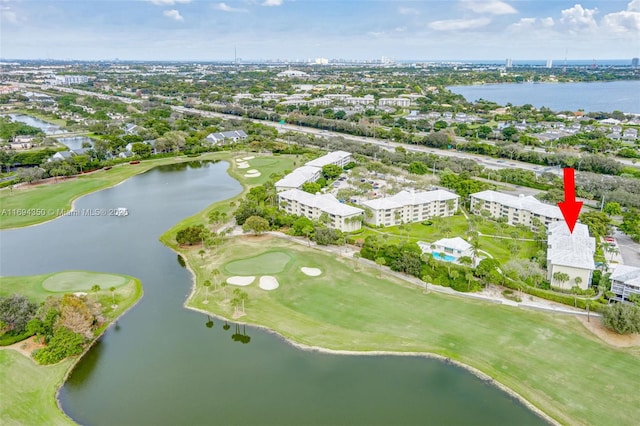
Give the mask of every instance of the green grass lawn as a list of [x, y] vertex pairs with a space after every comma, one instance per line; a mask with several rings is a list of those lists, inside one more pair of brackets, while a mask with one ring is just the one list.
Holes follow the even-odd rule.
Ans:
[[[640, 411], [637, 386], [640, 381], [640, 348], [619, 349], [608, 346], [590, 333], [574, 317], [541, 313], [435, 293], [424, 294], [422, 290], [392, 278], [378, 278], [376, 268], [365, 268], [364, 272], [353, 272], [353, 261], [270, 237], [246, 237], [230, 242], [215, 253], [200, 259], [195, 248], [184, 252], [200, 280], [214, 267], [221, 267], [252, 256], [275, 252], [288, 253], [291, 258], [282, 272], [272, 274], [279, 280], [280, 288], [270, 292], [260, 290], [256, 282], [243, 288], [249, 295], [244, 321], [265, 326], [299, 343], [329, 348], [362, 351], [374, 350], [435, 353], [464, 363], [484, 372], [515, 391], [561, 423], [572, 424], [604, 424], [635, 425]], [[231, 318], [233, 309], [220, 290], [209, 293], [210, 304], [204, 304], [204, 288], [199, 284], [187, 305]], [[303, 266], [320, 268], [324, 273], [318, 277], [308, 277], [299, 270]]]
[[230, 274], [241, 275], [257, 275], [274, 274], [282, 272], [291, 258], [290, 254], [282, 251], [272, 251], [253, 257], [239, 260], [231, 262], [225, 265], [224, 270]]
[[[0, 425], [51, 425], [74, 424], [58, 409], [55, 399], [56, 392], [63, 382], [65, 374], [78, 357], [69, 358], [55, 365], [42, 366], [13, 349], [0, 349]], [[59, 282], [72, 291], [86, 287], [86, 283], [120, 283], [113, 294], [104, 286], [100, 292], [87, 297], [95, 297], [102, 306], [105, 323], [98, 333], [103, 330], [115, 319], [136, 303], [142, 295], [142, 287], [140, 281], [128, 276], [97, 273], [85, 271], [72, 271], [51, 274], [17, 277], [0, 277], [0, 296], [6, 296], [16, 293], [24, 295], [34, 302], [41, 302], [51, 295], [58, 296], [62, 293], [47, 290], [42, 284], [48, 281]], [[73, 276], [78, 281], [72, 282]]]
[[46, 290], [53, 292], [67, 292], [90, 291], [94, 285], [99, 285], [102, 290], [107, 290], [111, 287], [118, 287], [124, 285], [128, 281], [125, 277], [109, 274], [104, 274], [82, 271], [69, 271], [55, 274], [49, 277], [42, 282], [42, 287]]
[[64, 376], [73, 363], [71, 358], [54, 365], [46, 366], [41, 366], [15, 350], [0, 350], [0, 424], [5, 425], [71, 425], [76, 424], [58, 408], [55, 398], [56, 391], [61, 386]]

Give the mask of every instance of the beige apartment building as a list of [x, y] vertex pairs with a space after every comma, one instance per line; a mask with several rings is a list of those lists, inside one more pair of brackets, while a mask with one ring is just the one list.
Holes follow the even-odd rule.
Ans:
[[417, 192], [404, 190], [390, 197], [380, 198], [366, 201], [361, 204], [371, 211], [371, 215], [365, 218], [366, 222], [372, 225], [379, 226], [393, 226], [402, 224], [422, 221], [437, 216], [451, 216], [457, 211], [459, 196], [453, 193], [443, 190], [439, 190]]
[[483, 210], [487, 211], [491, 217], [497, 219], [502, 217], [506, 217], [508, 225], [523, 225], [531, 229], [535, 228], [534, 219], [538, 219], [547, 229], [550, 224], [564, 220], [559, 207], [541, 202], [533, 197], [521, 195], [517, 196], [510, 195], [490, 190], [479, 192], [470, 195], [471, 205], [471, 212], [479, 216]]
[[290, 214], [307, 217], [312, 220], [318, 220], [324, 212], [326, 213], [329, 219], [327, 226], [345, 232], [350, 232], [355, 231], [361, 228], [361, 223], [364, 210], [339, 202], [332, 194], [311, 194], [298, 189], [291, 189], [279, 193], [278, 196], [280, 208]]

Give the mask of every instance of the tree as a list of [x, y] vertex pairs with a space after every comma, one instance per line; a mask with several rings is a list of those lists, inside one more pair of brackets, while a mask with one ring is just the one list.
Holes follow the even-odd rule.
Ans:
[[353, 256], [354, 271], [356, 271], [356, 273], [359, 269], [359, 260], [361, 257], [361, 256], [360, 252], [357, 252], [357, 251], [353, 253], [352, 258]]
[[112, 295], [112, 299], [114, 307], [116, 305], [115, 300], [115, 293], [116, 287], [112, 286], [111, 285], [110, 289], [109, 289]]
[[37, 305], [29, 301], [25, 296], [16, 294], [6, 297], [0, 297], [0, 322], [7, 325], [5, 326], [14, 334], [20, 334], [24, 332], [27, 324], [35, 315], [37, 310]]
[[328, 180], [334, 179], [338, 177], [342, 172], [342, 168], [336, 165], [332, 164], [329, 164], [322, 167], [322, 173], [324, 177]]
[[201, 259], [204, 259], [205, 252], [206, 253], [204, 249], [200, 249], [202, 250], [198, 250], [200, 251], [198, 252], [201, 257]]
[[90, 291], [95, 294], [94, 295], [97, 301], [97, 294], [101, 289], [100, 285], [96, 284], [92, 286]]
[[622, 210], [620, 204], [617, 202], [607, 202], [604, 207], [603, 211], [610, 216], [618, 216], [622, 214]]
[[580, 222], [588, 226], [589, 230], [591, 236], [597, 237], [601, 237], [609, 234], [611, 220], [605, 213], [596, 211], [588, 211], [590, 212], [585, 212], [580, 215]]
[[467, 289], [470, 290], [470, 284], [474, 277], [472, 273], [471, 272], [467, 272], [465, 275], [465, 279], [467, 280], [468, 284], [468, 285]]
[[382, 275], [382, 269], [385, 264], [386, 266], [386, 259], [383, 257], [379, 257], [375, 259], [375, 263], [380, 267], [379, 277], [383, 276]]
[[473, 263], [473, 260], [468, 256], [463, 256], [458, 259], [458, 263], [464, 266], [470, 267]]
[[575, 276], [574, 281], [576, 285], [576, 286], [580, 287], [580, 285], [582, 282], [583, 281], [581, 277], [576, 277]]
[[615, 303], [607, 306], [602, 312], [602, 320], [604, 326], [620, 334], [640, 333], [640, 308], [631, 304], [623, 303]]
[[137, 142], [138, 143], [133, 143], [131, 149], [133, 153], [141, 157], [142, 158], [146, 158], [150, 156], [152, 152], [152, 147], [149, 145], [145, 143]]
[[183, 245], [192, 245], [200, 243], [204, 241], [207, 236], [208, 232], [204, 227], [205, 226], [201, 225], [190, 226], [179, 230], [176, 235], [176, 243]]
[[299, 188], [303, 191], [313, 194], [319, 193], [322, 189], [321, 185], [315, 182], [306, 182]]
[[207, 315], [207, 322], [205, 324], [206, 327], [209, 328], [213, 328], [214, 324], [214, 323], [211, 317]]
[[557, 271], [559, 272], [555, 272], [552, 276], [553, 280], [560, 283], [560, 288], [566, 282], [570, 281], [570, 276], [566, 273]]
[[205, 280], [203, 284], [203, 285], [205, 288], [205, 300], [203, 303], [207, 304], [209, 303], [208, 296], [208, 292], [209, 288], [211, 285], [211, 281], [209, 280]]
[[216, 268], [211, 271], [211, 275], [213, 280], [214, 289], [217, 289], [218, 281], [218, 277], [219, 277], [221, 273], [219, 269]]
[[259, 235], [269, 230], [269, 222], [262, 217], [258, 216], [250, 216], [245, 222], [242, 226], [243, 232], [253, 232], [255, 235]]

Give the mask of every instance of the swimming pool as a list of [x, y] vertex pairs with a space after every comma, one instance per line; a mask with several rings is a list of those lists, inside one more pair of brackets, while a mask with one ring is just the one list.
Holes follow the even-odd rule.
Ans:
[[443, 258], [440, 253], [434, 252], [433, 251], [432, 255], [435, 259], [440, 260], [442, 260], [448, 262], [453, 262], [457, 259], [456, 258], [450, 255], [445, 254]]

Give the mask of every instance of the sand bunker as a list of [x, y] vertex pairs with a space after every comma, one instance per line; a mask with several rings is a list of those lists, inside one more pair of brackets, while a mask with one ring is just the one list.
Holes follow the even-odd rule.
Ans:
[[257, 177], [261, 176], [261, 173], [259, 172], [253, 172], [249, 173], [249, 172], [244, 174], [245, 177]]
[[241, 169], [245, 169], [250, 167], [250, 165], [249, 164], [245, 162], [242, 162], [237, 164], [237, 168]]
[[248, 157], [244, 157], [242, 160], [246, 161], [256, 158], [253, 156], [246, 156]]
[[255, 276], [233, 276], [228, 278], [226, 281], [229, 284], [239, 286], [247, 286], [251, 284], [255, 280]]
[[271, 290], [277, 289], [279, 287], [279, 283], [275, 277], [271, 276], [261, 276], [259, 282], [259, 287], [264, 290], [270, 291]]
[[247, 170], [246, 173], [252, 174], [259, 173], [257, 174], [261, 173], [257, 170], [255, 169], [249, 169], [251, 170]]
[[317, 268], [301, 267], [301, 271], [306, 275], [311, 276], [317, 276], [321, 275], [322, 271], [321, 270]]

